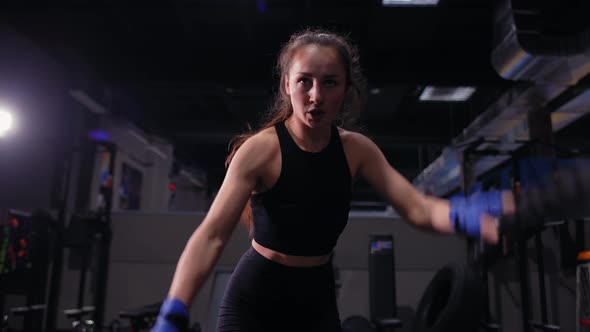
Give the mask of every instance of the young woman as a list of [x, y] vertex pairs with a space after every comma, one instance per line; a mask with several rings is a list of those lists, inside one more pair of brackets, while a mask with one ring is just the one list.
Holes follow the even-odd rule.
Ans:
[[[241, 216], [249, 225], [253, 239], [251, 248], [243, 255], [234, 271], [221, 304], [217, 331], [341, 331], [335, 296], [334, 279], [330, 256], [339, 236], [347, 223], [353, 180], [361, 175], [387, 200], [406, 221], [419, 227], [442, 233], [460, 232], [493, 243], [499, 238], [495, 216], [514, 211], [512, 195], [508, 192], [482, 192], [475, 200], [460, 199], [454, 203], [421, 194], [389, 164], [376, 144], [361, 134], [340, 128], [336, 124], [343, 123], [348, 114], [358, 113], [362, 100], [363, 82], [356, 49], [342, 36], [326, 31], [307, 30], [292, 36], [279, 55], [280, 90], [269, 120], [257, 132], [239, 136], [229, 157], [226, 177], [206, 217], [189, 240], [178, 264], [168, 296], [162, 307], [154, 331], [176, 331], [188, 322], [188, 307], [210, 273]], [[243, 214], [244, 208], [252, 213]]]

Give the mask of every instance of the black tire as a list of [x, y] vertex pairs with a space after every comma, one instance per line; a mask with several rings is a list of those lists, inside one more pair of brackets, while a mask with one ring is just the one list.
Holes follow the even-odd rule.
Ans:
[[412, 332], [474, 332], [478, 331], [482, 315], [483, 293], [483, 285], [478, 273], [472, 268], [456, 264], [448, 264], [438, 271], [427, 287], [418, 306], [415, 318], [412, 325]]

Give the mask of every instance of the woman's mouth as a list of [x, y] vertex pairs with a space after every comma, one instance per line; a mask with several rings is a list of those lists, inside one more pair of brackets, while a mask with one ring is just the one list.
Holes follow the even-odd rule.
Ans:
[[322, 117], [325, 113], [324, 111], [318, 110], [311, 110], [307, 112], [312, 118], [316, 120]]

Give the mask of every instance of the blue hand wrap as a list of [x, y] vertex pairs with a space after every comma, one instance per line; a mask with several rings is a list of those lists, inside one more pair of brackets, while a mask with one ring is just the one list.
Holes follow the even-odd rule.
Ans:
[[502, 203], [502, 192], [497, 190], [483, 192], [478, 192], [468, 197], [460, 196], [454, 197], [450, 199], [450, 220], [454, 227], [456, 232], [465, 234], [469, 236], [476, 237], [480, 237], [480, 219], [483, 213], [497, 217], [501, 215], [503, 210]]
[[162, 304], [158, 318], [151, 330], [153, 332], [174, 332], [183, 331], [188, 328], [189, 318], [189, 312], [184, 303], [177, 299], [173, 298], [167, 298]]

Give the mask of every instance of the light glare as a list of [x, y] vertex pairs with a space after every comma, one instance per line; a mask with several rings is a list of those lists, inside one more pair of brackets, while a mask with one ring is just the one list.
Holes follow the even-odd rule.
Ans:
[[13, 122], [12, 114], [6, 110], [0, 109], [0, 136], [3, 136], [7, 131], [11, 129]]

